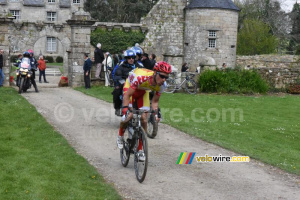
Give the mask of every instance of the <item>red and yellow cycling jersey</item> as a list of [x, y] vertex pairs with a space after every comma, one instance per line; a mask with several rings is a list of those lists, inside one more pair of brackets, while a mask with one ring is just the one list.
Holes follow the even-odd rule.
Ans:
[[154, 79], [153, 81], [153, 77], [154, 71], [143, 68], [137, 68], [130, 72], [129, 71], [129, 76], [124, 86], [125, 88], [129, 88], [130, 87], [135, 90], [149, 90], [155, 91], [157, 96], [160, 96], [163, 91], [164, 91], [166, 87], [166, 83], [165, 82], [162, 86], [156, 85], [152, 86]]
[[154, 86], [152, 85], [153, 81], [153, 77], [154, 71], [142, 68], [137, 68], [130, 72], [129, 71], [129, 76], [126, 81], [123, 88], [123, 94], [125, 95], [129, 88], [130, 87], [135, 90], [135, 91], [131, 98], [130, 99], [129, 106], [132, 107], [133, 102], [136, 102], [137, 104], [138, 109], [150, 110], [150, 105], [149, 94], [150, 90], [155, 91], [157, 96], [160, 96], [166, 87], [166, 83], [165, 83], [161, 86], [156, 85]]

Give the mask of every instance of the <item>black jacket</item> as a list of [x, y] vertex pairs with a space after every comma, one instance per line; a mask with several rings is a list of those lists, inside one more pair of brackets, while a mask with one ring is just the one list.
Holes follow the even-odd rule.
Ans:
[[97, 47], [96, 48], [94, 52], [95, 62], [96, 63], [102, 63], [104, 59], [104, 55], [102, 50]]
[[116, 69], [115, 76], [115, 81], [118, 81], [123, 79], [126, 80], [128, 78], [129, 72], [136, 68], [143, 68], [140, 64], [135, 61], [133, 65], [129, 65], [127, 61], [125, 61], [120, 64], [120, 66]]
[[87, 60], [85, 60], [83, 68], [84, 72], [89, 71], [90, 71], [90, 70], [92, 66], [92, 62], [89, 57], [88, 59], [87, 57]]
[[2, 69], [3, 65], [3, 55], [0, 55], [0, 69]]
[[154, 70], [153, 69], [151, 62], [149, 58], [147, 58], [142, 61], [142, 62], [145, 68], [150, 70]]

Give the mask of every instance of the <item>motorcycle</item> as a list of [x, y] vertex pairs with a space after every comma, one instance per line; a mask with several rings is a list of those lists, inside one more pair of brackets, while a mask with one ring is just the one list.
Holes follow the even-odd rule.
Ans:
[[23, 58], [22, 61], [19, 66], [21, 67], [16, 71], [17, 81], [17, 85], [19, 88], [19, 92], [21, 95], [22, 91], [25, 92], [30, 88], [31, 88], [31, 79], [32, 73], [30, 69], [30, 59], [28, 58]]

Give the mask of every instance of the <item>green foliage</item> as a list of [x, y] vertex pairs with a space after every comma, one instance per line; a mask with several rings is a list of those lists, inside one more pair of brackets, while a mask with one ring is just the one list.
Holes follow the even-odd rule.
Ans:
[[237, 54], [242, 55], [254, 55], [267, 54], [274, 53], [276, 49], [278, 42], [276, 37], [271, 34], [270, 33], [270, 28], [266, 24], [261, 21], [257, 20], [249, 20], [249, 19], [244, 21], [244, 25], [243, 27], [238, 34], [238, 39]]
[[268, 90], [268, 84], [261, 77], [256, 71], [244, 70], [237, 70], [227, 69], [226, 71], [222, 71], [218, 70], [214, 71], [208, 70], [203, 72], [200, 76], [198, 81], [199, 87], [202, 92], [210, 92], [233, 93], [266, 93]]
[[51, 56], [45, 56], [45, 61], [46, 59], [48, 63], [53, 63], [54, 62], [54, 58]]
[[133, 31], [128, 32], [124, 32], [120, 30], [115, 29], [109, 32], [98, 28], [91, 34], [91, 45], [96, 46], [99, 41], [102, 45], [102, 46], [103, 51], [108, 51], [112, 54], [116, 53], [120, 53], [122, 50], [126, 50], [128, 47], [132, 47], [136, 43], [140, 43], [144, 40], [145, 36], [146, 35], [141, 32], [137, 32]]
[[16, 61], [18, 57], [17, 55], [11, 55], [10, 58], [10, 62], [16, 62]]
[[63, 57], [59, 56], [56, 58], [56, 62], [59, 63], [63, 63]]
[[99, 21], [104, 22], [111, 22], [134, 23], [139, 23], [141, 18], [142, 17], [147, 15], [148, 13], [158, 0], [130, 0], [132, 1], [124, 0], [108, 0], [104, 1], [94, 0], [88, 0], [90, 1], [85, 1], [84, 6], [84, 10], [90, 13], [93, 18]]
[[292, 26], [292, 30], [290, 34], [291, 39], [289, 42], [288, 50], [295, 53], [296, 55], [300, 55], [300, 19], [300, 5], [296, 3], [295, 3], [292, 11], [290, 15]]

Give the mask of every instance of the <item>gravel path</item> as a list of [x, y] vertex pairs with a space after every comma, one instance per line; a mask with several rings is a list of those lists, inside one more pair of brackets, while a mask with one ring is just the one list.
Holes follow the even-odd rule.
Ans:
[[188, 135], [164, 124], [160, 124], [158, 136], [154, 139], [148, 139], [149, 147], [149, 162], [147, 175], [145, 181], [141, 184], [136, 180], [133, 165], [133, 159], [131, 159], [127, 168], [122, 167], [118, 150], [116, 144], [116, 139], [120, 118], [115, 116], [112, 104], [88, 96], [69, 88], [55, 88], [58, 82], [56, 77], [49, 78], [50, 84], [38, 84], [40, 93], [36, 93], [31, 90], [23, 95], [69, 142], [79, 154], [86, 158], [104, 177], [107, 181], [113, 183], [121, 195], [126, 199], [231, 199], [300, 199], [300, 178], [254, 160], [247, 163], [197, 163], [195, 158], [191, 165], [175, 165], [181, 152], [196, 152], [196, 156], [202, 156], [206, 154], [216, 156], [220, 154], [230, 156], [237, 156], [237, 154]]

